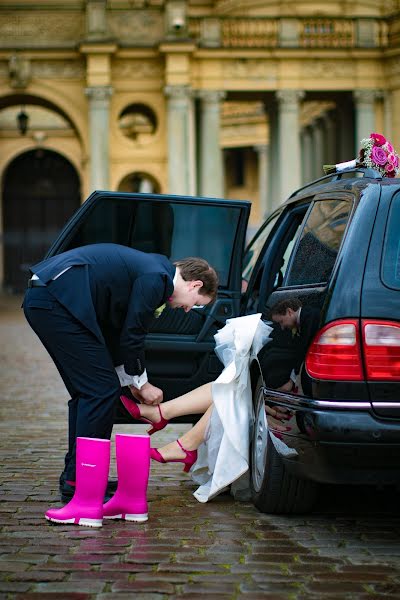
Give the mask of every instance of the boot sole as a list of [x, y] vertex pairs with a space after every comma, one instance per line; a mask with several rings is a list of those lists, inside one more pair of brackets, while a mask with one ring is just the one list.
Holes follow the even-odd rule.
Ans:
[[144, 522], [148, 520], [148, 515], [147, 513], [139, 514], [121, 514], [123, 513], [109, 516], [103, 516], [103, 519], [120, 519], [128, 521], [139, 522]]
[[51, 522], [57, 524], [74, 524], [83, 526], [94, 527], [102, 527], [102, 519], [93, 519], [83, 518], [75, 519], [77, 518], [67, 519], [57, 519], [49, 517], [45, 515], [46, 519]]

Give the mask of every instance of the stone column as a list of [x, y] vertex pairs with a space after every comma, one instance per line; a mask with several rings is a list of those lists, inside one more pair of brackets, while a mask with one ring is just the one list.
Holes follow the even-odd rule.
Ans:
[[391, 140], [393, 139], [392, 124], [392, 114], [393, 108], [392, 95], [392, 91], [386, 91], [384, 95], [384, 131], [383, 135]]
[[354, 123], [352, 106], [347, 102], [341, 102], [337, 108], [337, 117], [338, 121], [337, 134], [339, 138], [338, 151], [338, 155], [337, 162], [343, 162], [355, 159], [359, 148], [359, 143], [356, 144], [355, 124]]
[[304, 95], [304, 91], [294, 90], [282, 90], [277, 92], [278, 106], [279, 130], [279, 174], [281, 203], [294, 191], [301, 185], [301, 156], [300, 137], [299, 114], [299, 102]]
[[312, 139], [311, 128], [312, 127], [308, 126], [304, 128], [302, 135], [302, 164], [303, 184], [309, 183], [313, 178], [313, 159], [314, 157]]
[[187, 86], [174, 85], [165, 87], [164, 91], [167, 97], [167, 125], [168, 147], [168, 177], [169, 185], [168, 192], [172, 194], [183, 195], [195, 195], [195, 141], [193, 111], [193, 96], [191, 88]]
[[369, 137], [370, 133], [375, 131], [375, 101], [380, 97], [380, 93], [374, 90], [355, 90], [353, 94], [355, 105], [355, 144], [358, 151], [360, 145], [360, 141], [364, 138]]
[[312, 179], [318, 179], [324, 175], [323, 169], [324, 159], [324, 133], [323, 122], [321, 118], [317, 118], [313, 123], [312, 130], [313, 157], [312, 168]]
[[224, 192], [223, 156], [220, 141], [220, 102], [225, 96], [225, 92], [219, 91], [203, 90], [199, 92], [199, 97], [201, 101], [200, 116], [200, 190], [201, 196], [218, 197], [224, 197]]
[[103, 190], [107, 190], [109, 186], [109, 107], [112, 90], [110, 86], [87, 87], [85, 93], [89, 99], [89, 125], [90, 147], [90, 187], [91, 191], [98, 189]]
[[323, 119], [325, 124], [324, 157], [324, 164], [334, 164], [339, 161], [337, 155], [337, 136], [336, 138], [337, 125], [334, 111], [330, 111], [324, 114]]
[[268, 115], [269, 129], [269, 173], [268, 192], [269, 202], [272, 210], [278, 206], [284, 200], [280, 195], [280, 184], [278, 172], [279, 156], [279, 124], [277, 106], [275, 98], [266, 104], [266, 110]]
[[266, 144], [261, 144], [254, 147], [254, 149], [257, 153], [258, 157], [258, 176], [259, 198], [259, 212], [261, 223], [272, 210], [272, 203], [268, 193], [269, 171], [269, 146]]

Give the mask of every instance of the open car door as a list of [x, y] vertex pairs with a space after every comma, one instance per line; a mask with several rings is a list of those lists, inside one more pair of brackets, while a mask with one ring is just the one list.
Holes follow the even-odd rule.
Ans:
[[225, 320], [238, 315], [240, 308], [241, 270], [247, 224], [250, 208], [250, 202], [207, 198], [97, 191], [90, 196], [66, 225], [47, 253], [46, 258], [78, 246], [106, 242], [121, 244], [143, 251], [164, 254], [172, 261], [191, 256], [199, 256], [207, 260], [218, 272], [220, 283], [217, 301], [210, 307], [194, 308], [188, 314], [181, 309], [172, 310], [168, 308], [154, 322], [146, 339], [146, 364], [150, 382], [164, 390], [164, 400], [178, 396], [216, 378], [222, 369], [221, 364], [214, 353], [214, 333], [224, 324]]

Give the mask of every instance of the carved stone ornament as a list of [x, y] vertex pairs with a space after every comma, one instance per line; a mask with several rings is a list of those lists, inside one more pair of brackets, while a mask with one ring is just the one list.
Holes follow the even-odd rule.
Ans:
[[125, 78], [130, 80], [135, 79], [160, 79], [163, 75], [164, 71], [163, 66], [160, 62], [153, 60], [129, 60], [117, 59], [113, 61], [113, 73], [116, 78]]
[[203, 103], [212, 104], [219, 104], [226, 96], [226, 92], [218, 90], [199, 90], [196, 95], [201, 99]]
[[297, 109], [299, 101], [305, 96], [305, 92], [301, 90], [279, 90], [276, 92], [276, 96], [279, 102], [282, 109], [286, 109], [290, 110], [292, 107]]
[[13, 48], [74, 47], [78, 41], [82, 39], [84, 34], [84, 13], [72, 12], [60, 10], [54, 11], [0, 11], [0, 38], [3, 48]]
[[354, 62], [343, 60], [324, 60], [317, 59], [313, 60], [304, 61], [302, 65], [302, 77], [310, 77], [314, 80], [322, 79], [341, 79], [355, 76], [356, 63]]
[[384, 93], [380, 90], [365, 89], [361, 90], [354, 90], [353, 95], [355, 101], [358, 106], [362, 105], [366, 105], [368, 106], [373, 104], [377, 100], [382, 99]]
[[162, 14], [155, 11], [143, 10], [137, 10], [133, 11], [120, 11], [109, 14], [108, 25], [110, 34], [123, 45], [128, 45], [139, 44], [147, 47], [159, 42], [163, 38], [164, 32], [164, 26]]
[[171, 99], [181, 100], [191, 98], [193, 95], [193, 90], [189, 86], [177, 85], [168, 85], [170, 86], [165, 86], [164, 91], [165, 95]]
[[108, 107], [110, 99], [113, 93], [113, 88], [109, 86], [92, 86], [94, 87], [89, 87], [85, 89], [85, 94], [89, 99], [92, 104], [96, 104], [101, 106]]
[[43, 61], [32, 61], [32, 73], [34, 77], [46, 79], [82, 79], [85, 75], [86, 71], [84, 61], [75, 60], [66, 62], [58, 60], [47, 60]]
[[223, 75], [225, 78], [244, 79], [250, 80], [257, 79], [261, 79], [270, 80], [271, 78], [275, 80], [277, 76], [277, 61], [268, 61], [260, 59], [246, 60], [248, 59], [240, 59], [236, 60], [228, 60], [223, 63]]
[[13, 54], [9, 60], [8, 68], [9, 74], [10, 86], [15, 89], [23, 89], [27, 87], [30, 81], [31, 77], [31, 68], [30, 61], [27, 59], [22, 57], [17, 54]]
[[107, 36], [107, 31], [106, 4], [105, 0], [88, 0], [86, 4], [86, 31], [88, 39], [100, 39]]

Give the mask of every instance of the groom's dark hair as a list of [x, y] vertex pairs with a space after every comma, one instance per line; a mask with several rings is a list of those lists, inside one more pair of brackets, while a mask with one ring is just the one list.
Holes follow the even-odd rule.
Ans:
[[218, 277], [216, 272], [209, 264], [206, 260], [196, 257], [188, 257], [174, 262], [174, 265], [179, 268], [180, 274], [183, 280], [188, 281], [193, 281], [200, 280], [203, 282], [203, 286], [199, 290], [199, 294], [210, 296], [213, 302], [216, 298], [218, 289]]
[[285, 315], [288, 309], [292, 309], [296, 313], [302, 306], [301, 301], [297, 298], [290, 298], [279, 301], [273, 305], [270, 311], [271, 316], [276, 315]]

